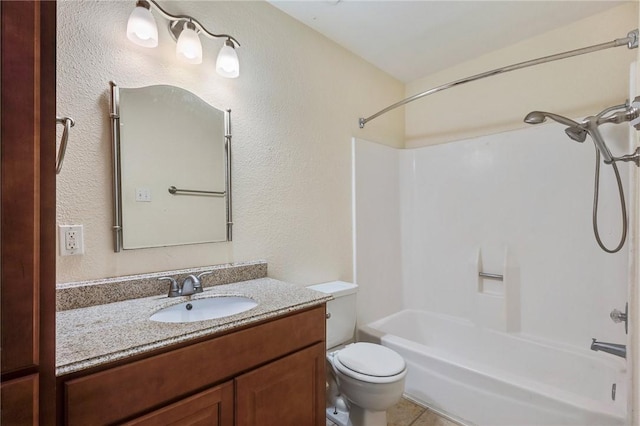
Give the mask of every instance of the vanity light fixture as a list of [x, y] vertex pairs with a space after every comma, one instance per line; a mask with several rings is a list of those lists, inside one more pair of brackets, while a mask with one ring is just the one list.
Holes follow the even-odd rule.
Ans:
[[127, 38], [140, 46], [152, 48], [158, 46], [158, 32], [155, 20], [149, 9], [150, 7], [148, 2], [144, 1], [139, 1], [129, 17], [127, 27]]
[[218, 55], [216, 63], [216, 70], [219, 75], [230, 78], [235, 78], [239, 76], [239, 63], [237, 54], [232, 41], [228, 39], [225, 42]]
[[180, 59], [188, 63], [194, 64], [198, 64], [202, 63], [202, 45], [195, 29], [195, 25], [191, 22], [185, 22], [182, 30], [177, 40], [176, 49], [176, 56]]
[[198, 64], [202, 63], [202, 46], [200, 40], [200, 35], [213, 39], [222, 38], [226, 39], [218, 55], [216, 62], [216, 70], [220, 76], [231, 78], [239, 77], [239, 61], [235, 48], [241, 44], [232, 36], [225, 34], [215, 34], [210, 32], [194, 18], [186, 15], [172, 15], [161, 8], [155, 0], [137, 0], [136, 6], [130, 15], [127, 26], [127, 38], [140, 46], [152, 48], [158, 46], [158, 32], [156, 22], [151, 11], [151, 5], [163, 17], [169, 21], [168, 28], [173, 39], [177, 42], [176, 49], [176, 56], [187, 63]]

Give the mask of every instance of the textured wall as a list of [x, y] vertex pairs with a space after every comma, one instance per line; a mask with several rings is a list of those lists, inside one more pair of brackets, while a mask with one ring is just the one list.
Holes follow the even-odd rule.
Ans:
[[[58, 178], [58, 224], [84, 224], [85, 255], [57, 258], [58, 282], [64, 282], [262, 258], [269, 262], [269, 276], [301, 284], [352, 278], [350, 164], [351, 136], [356, 135], [395, 146], [403, 145], [404, 127], [402, 111], [382, 117], [370, 129], [358, 130], [357, 118], [371, 110], [372, 105], [385, 105], [400, 99], [405, 92], [402, 84], [264, 2], [161, 2], [168, 11], [193, 15], [214, 32], [231, 32], [243, 45], [238, 49], [241, 65], [241, 78], [232, 81], [218, 77], [213, 68], [220, 42], [204, 39], [204, 63], [198, 67], [180, 63], [175, 59], [174, 44], [159, 17], [159, 48], [147, 49], [131, 44], [125, 37], [126, 22], [135, 2], [104, 1], [94, 2], [59, 1], [58, 6], [58, 114], [69, 115], [75, 119], [64, 167]], [[232, 108], [233, 162], [234, 242], [134, 250], [113, 254], [108, 82], [112, 79], [123, 88], [157, 84], [173, 84], [192, 91], [218, 108]]]
[[[463, 85], [423, 98], [406, 106], [406, 147], [417, 147], [495, 133], [524, 127], [523, 118], [531, 110], [548, 110], [567, 116], [584, 116], [596, 113], [608, 106], [622, 103], [627, 98], [629, 64], [636, 60], [636, 51], [619, 46], [616, 48], [514, 71]], [[501, 67], [549, 55], [605, 42], [626, 36], [627, 32], [638, 27], [638, 2], [631, 2], [567, 26], [473, 59], [454, 67], [409, 83], [406, 89], [406, 97], [452, 81]]]

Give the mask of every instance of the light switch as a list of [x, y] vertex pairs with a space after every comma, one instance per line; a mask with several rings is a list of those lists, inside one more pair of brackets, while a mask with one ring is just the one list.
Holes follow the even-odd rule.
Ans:
[[151, 190], [148, 188], [136, 188], [135, 191], [135, 198], [136, 202], [151, 202]]

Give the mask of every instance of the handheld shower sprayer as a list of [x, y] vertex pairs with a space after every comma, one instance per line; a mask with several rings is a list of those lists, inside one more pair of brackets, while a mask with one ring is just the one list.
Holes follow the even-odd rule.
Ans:
[[[622, 183], [618, 169], [615, 162], [620, 161], [626, 162], [633, 161], [640, 167], [640, 148], [636, 149], [634, 153], [617, 157], [613, 156], [605, 142], [598, 128], [601, 124], [617, 124], [629, 121], [636, 129], [640, 131], [640, 97], [636, 97], [633, 102], [607, 108], [596, 115], [587, 117], [580, 122], [550, 112], [536, 111], [531, 112], [525, 116], [524, 122], [530, 124], [541, 124], [548, 118], [567, 126], [565, 132], [573, 141], [584, 142], [588, 133], [591, 137], [596, 148], [596, 161], [595, 176], [594, 199], [592, 219], [595, 237], [599, 245], [607, 253], [617, 253], [622, 247], [626, 239], [628, 226], [627, 222], [626, 205]], [[613, 249], [607, 248], [600, 239], [597, 221], [599, 182], [600, 156], [602, 156], [604, 163], [612, 166], [616, 177], [621, 203], [623, 229], [620, 241], [617, 247]]]
[[548, 112], [540, 111], [532, 111], [524, 117], [524, 122], [528, 124], [540, 124], [546, 121], [546, 118], [550, 118], [555, 121], [562, 124], [573, 127], [574, 126], [580, 126], [580, 123], [566, 117], [556, 114]]

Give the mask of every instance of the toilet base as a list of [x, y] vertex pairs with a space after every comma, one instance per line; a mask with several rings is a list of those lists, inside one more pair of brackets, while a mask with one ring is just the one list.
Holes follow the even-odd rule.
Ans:
[[386, 411], [373, 411], [367, 410], [353, 404], [351, 404], [350, 409], [349, 416], [352, 426], [387, 426], [387, 416]]
[[353, 405], [352, 404], [349, 411], [345, 411], [337, 410], [333, 407], [326, 407], [326, 417], [337, 425], [340, 426], [387, 426], [387, 418], [386, 411], [369, 411]]
[[331, 407], [327, 407], [326, 412], [326, 417], [334, 423], [339, 426], [353, 426], [349, 419], [349, 411], [338, 411], [334, 409], [336, 408]]

